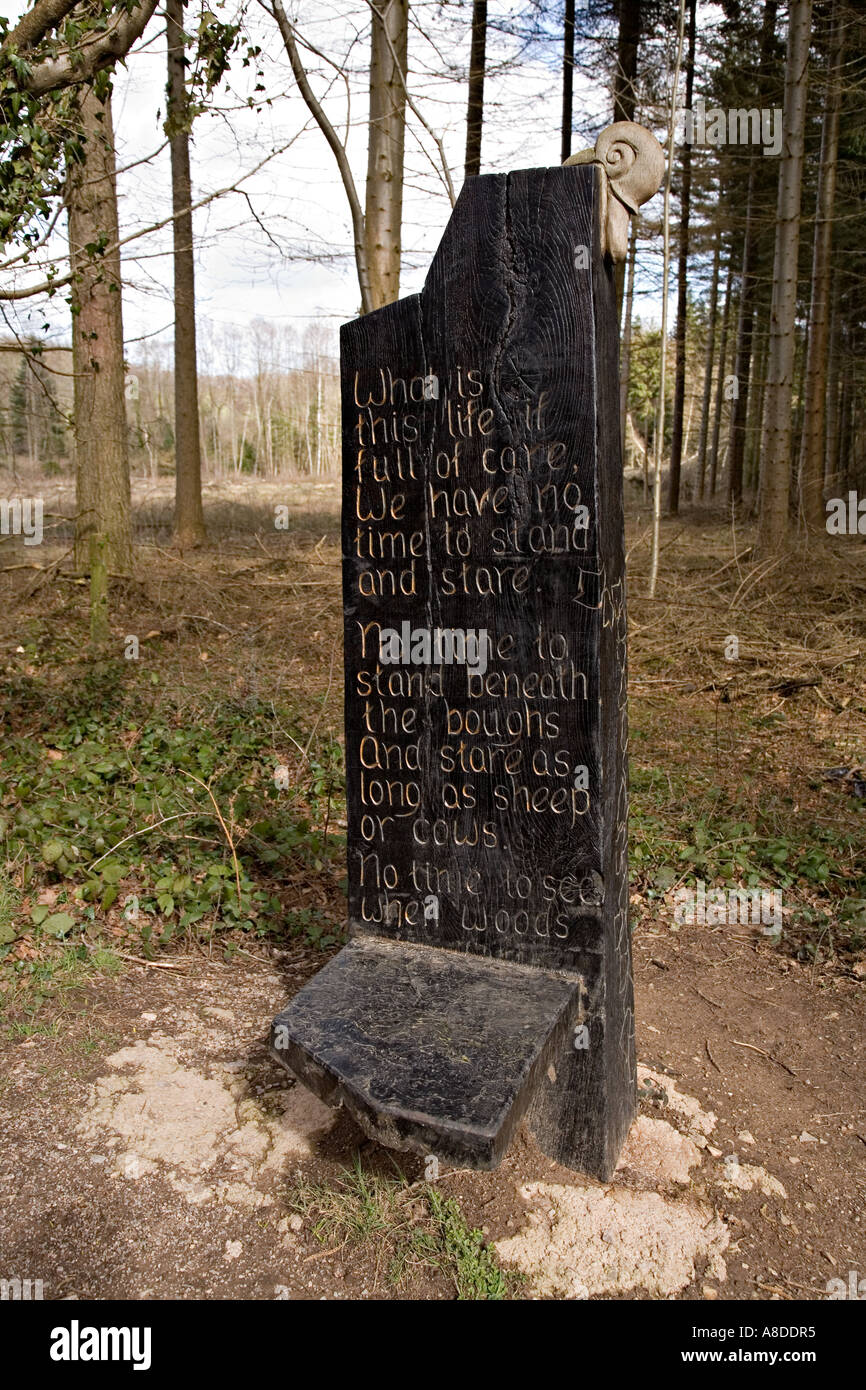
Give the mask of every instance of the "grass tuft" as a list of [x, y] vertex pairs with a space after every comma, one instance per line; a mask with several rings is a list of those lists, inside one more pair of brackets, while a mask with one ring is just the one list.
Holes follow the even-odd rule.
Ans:
[[429, 1184], [410, 1184], [402, 1175], [391, 1177], [365, 1172], [357, 1158], [353, 1167], [332, 1183], [315, 1183], [300, 1177], [289, 1195], [289, 1207], [309, 1222], [315, 1238], [323, 1245], [342, 1247], [376, 1243], [376, 1269], [387, 1259], [387, 1280], [395, 1288], [405, 1288], [413, 1278], [433, 1271], [443, 1274], [453, 1285], [458, 1300], [505, 1300], [512, 1297], [520, 1277], [503, 1271], [480, 1231], [469, 1226], [455, 1197], [446, 1197]]

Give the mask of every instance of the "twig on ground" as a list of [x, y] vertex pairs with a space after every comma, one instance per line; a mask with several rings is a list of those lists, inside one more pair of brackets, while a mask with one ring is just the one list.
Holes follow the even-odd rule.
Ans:
[[188, 775], [191, 780], [205, 789], [209, 796], [231, 852], [235, 874], [238, 905], [240, 910], [242, 903], [242, 897], [238, 859], [233, 838], [223, 817], [218, 804], [209, 785], [189, 772]]
[[763, 1056], [777, 1065], [781, 1067], [792, 1076], [799, 1079], [798, 1074], [786, 1063], [782, 1061], [765, 1050], [752, 1044], [732, 1039], [734, 1045], [749, 1049]]

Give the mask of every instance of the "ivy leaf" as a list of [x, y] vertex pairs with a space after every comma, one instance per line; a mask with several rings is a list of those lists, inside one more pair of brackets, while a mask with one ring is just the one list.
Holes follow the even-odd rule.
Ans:
[[65, 912], [51, 914], [41, 923], [43, 931], [58, 938], [65, 936], [75, 925], [74, 920], [71, 915]]

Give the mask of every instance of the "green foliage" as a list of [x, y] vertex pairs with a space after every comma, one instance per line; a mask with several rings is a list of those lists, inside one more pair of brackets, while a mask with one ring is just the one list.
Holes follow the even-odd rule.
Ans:
[[115, 976], [123, 970], [123, 961], [112, 951], [100, 948], [92, 949], [83, 943], [67, 944], [51, 955], [40, 959], [23, 959], [15, 961], [11, 970], [8, 964], [3, 973], [3, 987], [0, 991], [0, 1018], [5, 1024], [7, 1037], [28, 1036], [37, 1033], [55, 1035], [61, 1030], [61, 1019], [57, 1011], [70, 991], [79, 987], [95, 976]]
[[20, 901], [19, 895], [5, 874], [0, 870], [0, 949], [14, 940], [17, 934], [15, 923]]
[[[645, 327], [637, 318], [632, 325], [628, 407], [635, 421], [640, 426], [646, 421], [654, 421], [657, 408], [660, 377], [661, 355], [661, 329]], [[668, 371], [666, 379], [666, 420], [670, 420], [673, 398], [673, 374]]]
[[[40, 237], [39, 220], [50, 217], [53, 201], [61, 195], [65, 166], [81, 157], [82, 149], [74, 90], [70, 89], [41, 98], [32, 97], [20, 88], [26, 68], [13, 52], [0, 54], [0, 247], [17, 236], [25, 247], [34, 245]], [[8, 21], [0, 15], [0, 42], [8, 30]]]
[[790, 804], [768, 795], [758, 815], [709, 784], [700, 788], [690, 775], [632, 764], [628, 855], [633, 883], [651, 900], [660, 898], [677, 884], [693, 885], [699, 878], [709, 887], [781, 890], [789, 910], [784, 929], [788, 947], [801, 956], [813, 957], [819, 943], [852, 951], [861, 949], [866, 939], [866, 867], [863, 860], [863, 835], [805, 818], [792, 821]]
[[[83, 160], [84, 150], [78, 110], [78, 89], [73, 85], [35, 97], [26, 90], [31, 69], [63, 50], [77, 51], [90, 34], [103, 33], [120, 9], [133, 10], [138, 0], [87, 0], [72, 11], [56, 29], [23, 56], [8, 46], [0, 50], [0, 247], [15, 238], [26, 247], [36, 245], [62, 191], [68, 169]], [[241, 25], [221, 21], [203, 4], [192, 40], [193, 52], [188, 82], [189, 102], [181, 121], [188, 126], [226, 73], [233, 53], [241, 46]], [[111, 72], [104, 69], [91, 78], [92, 89], [103, 100], [111, 90]], [[257, 61], [260, 49], [248, 43], [243, 65]], [[11, 30], [8, 18], [0, 16], [0, 45]]]
[[364, 1171], [357, 1157], [353, 1167], [332, 1183], [315, 1183], [301, 1177], [288, 1196], [289, 1207], [310, 1222], [313, 1234], [320, 1244], [373, 1242], [388, 1253], [388, 1280], [397, 1287], [404, 1286], [410, 1276], [426, 1269], [443, 1273], [453, 1284], [458, 1300], [508, 1300], [520, 1278], [502, 1270], [479, 1230], [470, 1228], [455, 1198], [442, 1196], [433, 1186], [422, 1184], [409, 1185], [401, 1174], [395, 1179]]
[[[218, 19], [207, 6], [203, 5], [195, 34], [184, 32], [185, 47], [193, 47], [193, 57], [186, 78], [186, 99], [182, 111], [171, 110], [164, 124], [165, 133], [170, 137], [184, 129], [189, 131], [195, 118], [206, 110], [208, 98], [226, 74], [233, 55], [240, 48], [242, 39], [241, 26], [237, 23], [226, 23]], [[243, 64], [247, 66], [258, 58], [261, 49], [247, 43]]]
[[427, 1189], [427, 1199], [445, 1259], [450, 1267], [459, 1300], [502, 1300], [508, 1297], [508, 1287], [505, 1276], [494, 1256], [485, 1244], [482, 1232], [469, 1227], [455, 1198], [444, 1198], [434, 1187]]
[[[35, 903], [21, 929], [59, 940], [99, 923], [105, 914], [122, 908], [125, 923], [147, 954], [188, 930], [204, 936], [235, 928], [261, 936], [289, 932], [325, 949], [339, 942], [342, 928], [321, 908], [284, 906], [281, 881], [289, 868], [319, 875], [341, 858], [344, 842], [327, 824], [343, 815], [344, 777], [341, 747], [327, 738], [312, 746], [293, 786], [278, 786], [274, 774], [281, 761], [274, 748], [286, 745], [280, 730], [294, 727], [300, 744], [304, 736], [288, 711], [219, 701], [196, 723], [187, 723], [169, 707], [157, 715], [144, 716], [134, 688], [125, 688], [126, 662], [93, 667], [72, 698], [45, 699], [30, 713], [28, 733], [8, 737], [0, 783], [0, 833], [6, 836], [6, 858], [17, 866], [24, 889], [35, 897], [41, 883], [52, 888], [50, 907]], [[29, 677], [19, 691], [19, 711], [37, 699], [38, 682]], [[10, 947], [0, 941], [0, 958]]]
[[834, 828], [811, 823], [793, 835], [770, 833], [760, 824], [736, 816], [736, 806], [725, 807], [720, 798], [715, 809], [696, 816], [687, 810], [687, 799], [675, 815], [658, 815], [659, 790], [669, 791], [669, 775], [665, 770], [633, 767], [631, 775], [630, 860], [634, 875], [650, 882], [667, 866], [676, 879], [684, 870], [709, 882], [740, 882], [752, 888], [769, 882], [780, 888], [806, 887], [848, 892], [852, 886], [866, 890], [866, 873], [853, 885], [848, 864], [859, 852], [857, 836], [841, 834]]

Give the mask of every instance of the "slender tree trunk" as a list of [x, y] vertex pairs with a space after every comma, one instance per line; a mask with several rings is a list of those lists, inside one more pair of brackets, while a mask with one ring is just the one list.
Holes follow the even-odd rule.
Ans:
[[575, 34], [575, 0], [565, 0], [563, 60], [563, 86], [561, 136], [561, 160], [563, 164], [571, 154], [573, 115], [574, 38]]
[[[685, 141], [683, 145], [678, 266], [677, 315], [675, 333], [675, 366], [671, 456], [669, 479], [668, 509], [671, 514], [677, 514], [679, 507], [683, 449], [683, 433], [685, 394], [688, 272], [690, 207], [691, 197], [691, 142]], [[696, 0], [688, 0], [688, 38], [687, 43], [685, 105], [687, 110], [691, 110], [693, 89], [696, 31]]]
[[669, 129], [664, 187], [663, 216], [663, 262], [659, 378], [655, 450], [653, 516], [648, 597], [655, 597], [659, 569], [662, 478], [662, 463], [664, 443], [668, 295], [670, 260], [670, 203], [675, 134], [675, 125], [684, 37], [686, 0], [679, 0], [679, 9], [675, 61], [671, 81], [669, 116]]
[[[750, 156], [746, 202], [746, 220], [743, 249], [741, 285], [733, 372], [737, 390], [732, 409], [728, 445], [729, 462], [727, 495], [729, 505], [739, 505], [742, 497], [750, 396], [756, 297], [758, 289], [756, 276], [761, 245], [760, 226], [756, 211], [758, 167], [764, 157], [754, 150]], [[778, 6], [777, 0], [765, 0], [763, 9], [758, 84], [765, 105], [769, 104], [769, 75], [773, 67]]]
[[615, 122], [634, 120], [637, 102], [637, 74], [639, 45], [641, 34], [641, 0], [619, 0], [619, 17], [617, 43], [617, 60], [613, 92], [613, 118]]
[[[804, 335], [798, 335], [795, 343], [793, 376], [792, 399], [791, 457], [795, 465], [801, 454], [803, 440], [804, 420], [804, 411], [803, 407], [805, 390], [806, 346], [810, 331], [810, 325], [807, 318]], [[799, 487], [799, 475], [797, 470], [796, 480]]]
[[785, 545], [788, 536], [791, 465], [791, 405], [793, 378], [800, 212], [812, 0], [791, 0], [783, 107], [783, 144], [778, 193], [769, 352], [762, 440], [761, 546], [766, 550]]
[[[115, 162], [110, 96], [102, 103], [88, 87], [80, 97], [81, 128], [85, 140], [83, 161], [70, 167], [66, 189], [71, 266], [75, 275], [71, 289], [74, 390], [74, 422], [77, 489], [77, 512], [74, 556], [77, 570], [88, 571], [93, 553], [110, 573], [128, 573], [132, 566], [129, 459], [125, 396], [121, 284]], [[101, 254], [91, 249], [104, 244], [108, 249]]]
[[185, 0], [166, 0], [168, 82], [166, 126], [170, 144], [172, 192], [174, 289], [174, 404], [176, 479], [174, 527], [176, 544], [184, 550], [206, 543], [201, 492], [201, 452], [199, 418], [195, 302], [193, 225], [191, 209], [190, 142], [191, 117], [186, 82], [185, 38], [183, 29]]
[[839, 343], [839, 335], [841, 330], [839, 277], [836, 277], [833, 284], [828, 367], [824, 469], [825, 484], [829, 483], [836, 470], [836, 461], [838, 449], [839, 419], [839, 364], [840, 360]]
[[[634, 120], [637, 106], [637, 80], [638, 56], [642, 25], [641, 0], [619, 0], [618, 10], [617, 58], [613, 87], [613, 122]], [[618, 261], [613, 269], [618, 311], [622, 308], [626, 267]]]
[[316, 379], [316, 475], [320, 474], [322, 470], [322, 451], [321, 447], [322, 419], [322, 376], [320, 359], [317, 358]]
[[632, 335], [632, 320], [636, 259], [637, 224], [639, 219], [635, 216], [630, 219], [628, 267], [620, 359], [620, 413], [622, 445], [624, 456], [626, 452], [626, 431], [627, 427]]
[[850, 463], [851, 456], [850, 447], [853, 431], [853, 407], [852, 398], [854, 389], [853, 380], [853, 367], [849, 359], [843, 375], [840, 402], [840, 420], [838, 450], [836, 461], [835, 473], [841, 492], [851, 480]]
[[[743, 491], [756, 493], [760, 483], [760, 439], [766, 383], [768, 336], [764, 330], [758, 332], [753, 325], [752, 342], [752, 365], [749, 382], [749, 409], [746, 429], [748, 445], [743, 473]], [[764, 309], [756, 309], [755, 323], [762, 324]]]
[[689, 455], [689, 445], [691, 434], [694, 411], [695, 396], [693, 391], [689, 393], [688, 402], [688, 409], [686, 413], [683, 446], [683, 453], [686, 460]]
[[368, 164], [366, 190], [365, 234], [371, 305], [374, 310], [396, 300], [399, 296], [405, 128], [407, 47], [408, 43], [408, 0], [369, 0], [372, 16]]
[[724, 396], [724, 380], [732, 296], [733, 274], [733, 252], [729, 253], [719, 351], [712, 437], [709, 458], [709, 493], [711, 498], [715, 495], [717, 479], [722, 407]]
[[[382, 0], [379, 6], [371, 0], [372, 26], [370, 80], [370, 120], [367, 190], [368, 210], [375, 205], [376, 214], [373, 227], [368, 230], [345, 146], [312, 90], [301, 57], [293, 27], [280, 0], [271, 0], [266, 6], [275, 18], [286, 48], [293, 74], [302, 97], [334, 154], [349, 206], [352, 223], [355, 261], [361, 300], [360, 312], [366, 314], [381, 304], [373, 300], [368, 259], [368, 231], [373, 240], [381, 243], [380, 256], [387, 266], [393, 264], [395, 230], [396, 234], [397, 290], [392, 297], [396, 299], [399, 286], [400, 233], [402, 209], [403, 149], [403, 120], [399, 121], [399, 148], [383, 138], [392, 121], [392, 105], [382, 97], [382, 86], [394, 67], [392, 49], [388, 41], [389, 26], [384, 20], [392, 0]], [[393, 202], [378, 185], [392, 180], [397, 176], [399, 185], [397, 216], [395, 224]], [[400, 91], [394, 93], [402, 113], [406, 88], [400, 78], [399, 60], [396, 74]], [[407, 0], [401, 0], [404, 28], [408, 29]], [[405, 77], [406, 40], [404, 37], [402, 73]], [[390, 246], [391, 260], [385, 254]], [[393, 51], [399, 53], [399, 43]]]
[[465, 178], [480, 174], [481, 149], [484, 103], [484, 89], [486, 58], [487, 0], [473, 0], [471, 27], [471, 47], [469, 72], [467, 122], [465, 162]]
[[648, 418], [645, 422], [645, 441], [643, 464], [643, 500], [646, 505], [649, 499], [649, 459], [650, 437], [650, 423]]
[[28, 375], [27, 392], [27, 406], [26, 410], [28, 445], [28, 461], [33, 466], [39, 466], [39, 461], [38, 423], [34, 409], [33, 394], [34, 383]]
[[698, 498], [702, 499], [704, 495], [706, 463], [710, 416], [712, 380], [718, 300], [718, 290], [721, 249], [721, 241], [718, 237], [715, 244], [710, 290], [710, 298], [708, 315], [700, 425], [698, 448]]
[[751, 367], [754, 320], [755, 273], [758, 247], [755, 212], [756, 155], [750, 159], [746, 215], [734, 374], [737, 392], [734, 400], [731, 414], [729, 467], [727, 495], [729, 504], [740, 504], [742, 492]]
[[823, 123], [813, 254], [811, 296], [804, 385], [804, 417], [800, 456], [800, 504], [802, 520], [807, 528], [814, 531], [823, 530], [825, 518], [822, 493], [824, 477], [825, 409], [827, 390], [828, 323], [830, 295], [831, 255], [841, 97], [840, 73], [844, 31], [838, 1], [831, 12], [832, 31], [828, 61], [827, 97]]

